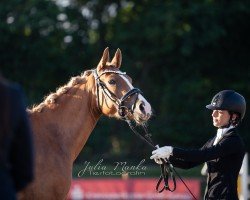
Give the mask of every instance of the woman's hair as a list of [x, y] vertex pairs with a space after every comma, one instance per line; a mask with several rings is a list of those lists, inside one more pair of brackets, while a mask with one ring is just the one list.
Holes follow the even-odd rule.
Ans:
[[[231, 124], [235, 127], [239, 125], [241, 121], [241, 114], [240, 113], [228, 111], [230, 115], [230, 124]], [[232, 119], [233, 114], [236, 114], [236, 117], [233, 121]]]

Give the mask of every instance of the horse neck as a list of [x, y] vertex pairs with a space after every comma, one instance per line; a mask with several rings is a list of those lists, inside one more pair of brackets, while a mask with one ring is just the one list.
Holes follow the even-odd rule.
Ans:
[[[67, 138], [70, 141], [69, 144], [72, 149], [71, 148], [72, 156], [73, 160], [75, 160], [78, 155], [87, 141], [97, 122], [101, 115], [101, 114], [98, 109], [97, 104], [95, 92], [94, 88], [95, 86], [93, 80], [93, 76], [89, 81], [89, 82], [79, 89], [77, 93], [80, 93], [81, 99], [74, 107], [74, 111], [72, 111], [72, 113], [68, 115], [68, 119], [70, 119], [71, 123], [70, 122], [67, 128], [68, 128], [68, 134], [71, 139]], [[68, 109], [70, 110], [72, 109], [72, 105], [68, 105]], [[71, 114], [75, 114], [73, 113], [78, 113], [76, 114], [73, 119]], [[74, 103], [72, 102], [72, 104], [76, 104]]]
[[[101, 114], [100, 114], [96, 105], [95, 86], [94, 79], [91, 74], [86, 83], [82, 85], [77, 85], [72, 88], [64, 95], [58, 98], [57, 102], [57, 106], [50, 108], [46, 108], [42, 113], [38, 113], [44, 118], [39, 120], [45, 121], [44, 127], [34, 127], [34, 129], [44, 129], [48, 137], [53, 140], [64, 153], [68, 154], [67, 157], [70, 156], [71, 161], [74, 161], [78, 155], [85, 144], [88, 138], [95, 126]], [[40, 134], [45, 134], [42, 130]]]

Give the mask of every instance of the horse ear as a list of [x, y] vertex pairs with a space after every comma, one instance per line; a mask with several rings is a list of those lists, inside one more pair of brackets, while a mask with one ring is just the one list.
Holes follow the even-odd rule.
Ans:
[[110, 60], [109, 53], [109, 47], [106, 47], [103, 53], [103, 55], [97, 67], [97, 71], [99, 71], [103, 69], [106, 65], [106, 63]]
[[122, 54], [120, 49], [118, 48], [111, 62], [111, 64], [115, 66], [116, 68], [120, 68], [122, 60]]

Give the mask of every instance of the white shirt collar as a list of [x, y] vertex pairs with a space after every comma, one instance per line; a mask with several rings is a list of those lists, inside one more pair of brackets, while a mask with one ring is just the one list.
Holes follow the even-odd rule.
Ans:
[[218, 128], [217, 131], [217, 135], [221, 135], [221, 137], [227, 132], [231, 129], [235, 127], [231, 125], [230, 127], [226, 128]]
[[230, 127], [226, 128], [219, 128], [217, 129], [217, 133], [214, 143], [214, 145], [216, 145], [220, 139], [224, 136], [224, 134], [230, 130], [231, 129], [235, 127], [231, 125]]

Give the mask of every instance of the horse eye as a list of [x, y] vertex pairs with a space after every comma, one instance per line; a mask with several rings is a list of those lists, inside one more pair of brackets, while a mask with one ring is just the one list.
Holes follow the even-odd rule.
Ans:
[[107, 82], [111, 85], [115, 85], [116, 84], [115, 80], [112, 79]]

